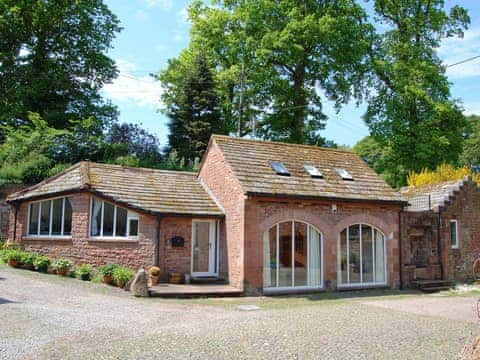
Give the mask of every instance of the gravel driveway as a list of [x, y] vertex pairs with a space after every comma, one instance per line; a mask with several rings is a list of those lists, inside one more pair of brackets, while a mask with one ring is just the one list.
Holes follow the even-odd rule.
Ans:
[[[454, 359], [472, 335], [478, 335], [478, 323], [465, 318], [453, 319], [440, 311], [434, 314], [413, 313], [403, 302], [426, 298], [417, 296], [370, 299], [346, 299], [311, 301], [305, 298], [275, 299], [244, 299], [204, 301], [141, 299], [135, 299], [126, 292], [99, 284], [86, 283], [76, 280], [12, 269], [0, 265], [0, 359], [112, 359], [127, 358], [131, 359], [228, 358], [317, 358], [340, 359], [350, 358], [363, 359]], [[465, 307], [465, 298], [444, 298], [429, 296], [429, 307], [444, 306], [443, 301], [448, 300], [448, 306]], [[241, 311], [237, 307], [240, 303], [258, 304], [261, 310]], [[393, 300], [392, 306], [384, 306]]]

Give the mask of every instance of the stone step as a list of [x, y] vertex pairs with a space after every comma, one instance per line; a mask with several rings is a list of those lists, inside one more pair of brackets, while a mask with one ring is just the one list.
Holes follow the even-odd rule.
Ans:
[[436, 292], [449, 290], [452, 287], [448, 286], [439, 286], [435, 287], [429, 287], [421, 289], [422, 292], [427, 293], [431, 293]]
[[417, 280], [412, 283], [414, 287], [422, 291], [423, 292], [434, 292], [451, 289], [452, 283], [452, 282], [448, 280]]
[[225, 278], [219, 277], [193, 277], [190, 279], [190, 283], [193, 284], [226, 284], [228, 283]]

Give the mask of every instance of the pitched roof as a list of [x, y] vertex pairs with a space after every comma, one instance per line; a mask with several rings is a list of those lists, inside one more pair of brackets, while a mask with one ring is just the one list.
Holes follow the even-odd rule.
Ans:
[[461, 189], [466, 182], [471, 181], [469, 177], [464, 178], [464, 179], [425, 185], [404, 187], [400, 190], [402, 195], [408, 198], [409, 202], [408, 211], [426, 211], [432, 209], [437, 212], [439, 208], [444, 206], [454, 195], [457, 192]]
[[[214, 135], [213, 139], [218, 145], [246, 193], [256, 195], [325, 198], [405, 203], [406, 199], [388, 185], [355, 153], [348, 151], [311, 146], [235, 138], [224, 136]], [[277, 175], [270, 166], [270, 161], [281, 161], [292, 176], [285, 176]], [[313, 165], [323, 174], [323, 178], [313, 178], [304, 170], [304, 165]], [[353, 177], [353, 181], [343, 180], [337, 172], [338, 167], [348, 171]]]
[[224, 214], [197, 179], [197, 174], [189, 172], [171, 171], [137, 168], [86, 162], [80, 162], [54, 177], [9, 196], [8, 201], [20, 201], [57, 193], [64, 193], [72, 191], [89, 190], [131, 207], [144, 210], [152, 213], [163, 214], [208, 215], [219, 215]]

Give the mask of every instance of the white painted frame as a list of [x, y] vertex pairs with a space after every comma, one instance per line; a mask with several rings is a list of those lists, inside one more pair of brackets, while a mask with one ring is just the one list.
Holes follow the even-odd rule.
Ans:
[[[452, 249], [457, 249], [459, 248], [459, 244], [458, 227], [458, 222], [456, 219], [452, 219], [449, 221], [450, 229], [449, 227], [450, 232], [449, 234], [450, 240], [450, 244]], [[455, 224], [455, 240], [456, 240], [455, 244], [452, 244], [452, 224]]]
[[[135, 213], [123, 207], [119, 206], [112, 202], [108, 201], [93, 196], [90, 198], [89, 213], [89, 220], [88, 231], [89, 239], [95, 240], [116, 241], [116, 240], [123, 241], [137, 241], [139, 237], [141, 223], [139, 214]], [[110, 236], [104, 236], [103, 233], [104, 207], [104, 205], [106, 202], [114, 206], [113, 229], [113, 234]], [[95, 198], [102, 203], [101, 207], [100, 234], [99, 236], [92, 236], [92, 212], [93, 202]], [[127, 236], [117, 236], [116, 231], [117, 209], [119, 207], [127, 211], [126, 232]], [[138, 230], [136, 236], [129, 236], [130, 232], [130, 220], [138, 220]]]
[[[388, 260], [387, 255], [387, 238], [381, 230], [371, 224], [365, 223], [350, 224], [338, 234], [337, 249], [337, 288], [364, 288], [379, 286], [386, 286], [388, 283], [388, 268], [387, 264]], [[376, 272], [376, 262], [375, 239], [375, 229], [383, 236], [384, 270], [384, 275], [385, 281], [381, 282], [363, 282], [363, 267], [362, 226], [366, 226], [371, 227], [372, 231], [373, 274], [375, 279]], [[360, 276], [361, 282], [355, 283], [350, 283], [350, 270], [349, 272], [350, 264], [350, 256], [349, 251], [350, 247], [349, 240], [349, 227], [354, 226], [359, 225], [360, 271]], [[347, 243], [347, 283], [342, 283], [341, 262], [341, 232], [346, 229]]]
[[[64, 232], [65, 203], [70, 196], [59, 196], [50, 198], [29, 202], [27, 205], [27, 215], [26, 238], [43, 238], [47, 239], [51, 238], [55, 239], [56, 238], [60, 239], [71, 238], [73, 235], [65, 235]], [[62, 205], [61, 228], [61, 235], [52, 235], [53, 209], [53, 201], [58, 199], [62, 199]], [[40, 223], [42, 206], [42, 202], [46, 202], [48, 201], [50, 202], [49, 225], [49, 234], [40, 234]], [[34, 204], [38, 204], [37, 233], [35, 234], [30, 233], [31, 207]], [[73, 206], [72, 208], [72, 216], [73, 214]], [[73, 222], [73, 215], [72, 220]]]
[[[322, 232], [320, 231], [314, 226], [304, 221], [293, 219], [287, 219], [289, 220], [282, 221], [274, 225], [265, 231], [269, 232], [271, 228], [276, 227], [276, 286], [267, 287], [263, 287], [263, 292], [265, 293], [286, 292], [300, 290], [298, 291], [307, 290], [320, 290], [324, 288], [324, 240]], [[294, 262], [295, 240], [295, 222], [307, 225], [307, 280], [308, 282], [310, 267], [309, 244], [310, 232], [312, 228], [319, 233], [321, 258], [320, 275], [320, 285], [316, 286], [295, 286], [295, 266]], [[292, 275], [292, 286], [279, 286], [279, 224], [290, 222], [292, 223]]]
[[[215, 220], [194, 219], [192, 222], [191, 249], [191, 264], [190, 271], [192, 276], [197, 277], [202, 277], [219, 276], [219, 222]], [[208, 268], [209, 268], [207, 272], [194, 272], [194, 245], [196, 241], [195, 224], [199, 223], [209, 223], [209, 255]]]

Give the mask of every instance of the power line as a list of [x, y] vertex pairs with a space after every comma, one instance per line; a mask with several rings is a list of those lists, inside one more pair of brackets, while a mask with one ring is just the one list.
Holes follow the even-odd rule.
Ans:
[[463, 64], [474, 60], [480, 58], [480, 55], [477, 55], [463, 60], [456, 63], [450, 64], [446, 66], [447, 68]]

